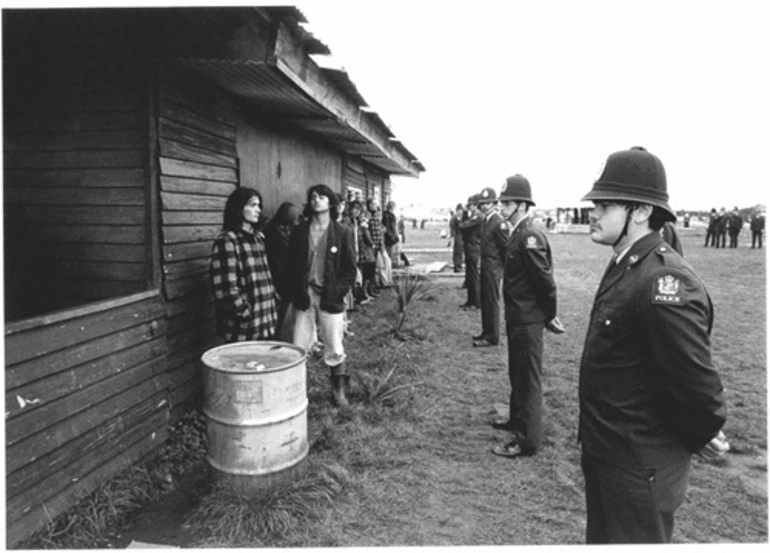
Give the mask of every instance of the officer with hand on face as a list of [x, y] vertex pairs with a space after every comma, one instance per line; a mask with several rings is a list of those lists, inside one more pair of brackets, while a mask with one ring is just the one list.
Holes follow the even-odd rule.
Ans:
[[693, 453], [714, 459], [730, 448], [721, 430], [726, 419], [722, 382], [712, 364], [710, 336], [714, 315], [712, 302], [704, 286], [688, 262], [664, 242], [658, 231], [668, 221], [675, 221], [675, 214], [669, 206], [665, 170], [660, 160], [643, 148], [638, 147], [611, 154], [591, 191], [582, 199], [595, 203], [590, 215], [590, 237], [593, 242], [611, 247], [615, 254], [606, 270], [595, 297], [581, 361], [579, 383], [579, 436], [585, 485], [587, 518], [586, 543], [658, 543], [671, 542], [676, 508], [684, 501]]
[[480, 334], [473, 337], [473, 347], [480, 347], [498, 346], [500, 337], [500, 289], [502, 278], [503, 260], [505, 253], [505, 242], [501, 237], [498, 231], [503, 221], [497, 207], [497, 193], [492, 187], [486, 187], [480, 193], [478, 203], [482, 213], [483, 221], [481, 226], [480, 289], [482, 330]]

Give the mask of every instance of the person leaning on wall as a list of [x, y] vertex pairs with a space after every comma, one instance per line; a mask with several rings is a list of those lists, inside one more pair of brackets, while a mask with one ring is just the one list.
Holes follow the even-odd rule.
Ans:
[[250, 340], [272, 340], [276, 331], [277, 313], [274, 287], [269, 267], [263, 234], [257, 230], [262, 208], [262, 198], [258, 191], [245, 187], [236, 189], [227, 199], [224, 212], [223, 230], [213, 243], [210, 265], [210, 281], [215, 300], [216, 332], [219, 340], [225, 343]]

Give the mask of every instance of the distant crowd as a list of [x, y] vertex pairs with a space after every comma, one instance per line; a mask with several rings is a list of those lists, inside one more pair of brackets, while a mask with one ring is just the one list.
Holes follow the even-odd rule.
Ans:
[[[736, 206], [729, 214], [723, 206], [718, 213], [715, 207], [710, 211], [704, 247], [727, 248], [729, 236], [729, 248], [737, 248], [740, 233], [744, 226], [744, 218]], [[749, 220], [749, 227], [751, 234], [751, 249], [762, 248], [765, 225], [765, 214], [759, 210], [753, 210]]]

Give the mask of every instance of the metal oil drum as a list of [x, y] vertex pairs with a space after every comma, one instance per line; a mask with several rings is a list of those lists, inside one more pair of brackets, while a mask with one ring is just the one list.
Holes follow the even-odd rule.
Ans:
[[202, 357], [204, 368], [204, 412], [207, 423], [208, 445], [207, 459], [215, 479], [225, 478], [232, 482], [239, 491], [249, 494], [290, 482], [303, 473], [308, 450], [307, 429], [306, 355], [303, 349], [288, 343], [264, 341], [247, 341], [223, 345], [206, 351]]

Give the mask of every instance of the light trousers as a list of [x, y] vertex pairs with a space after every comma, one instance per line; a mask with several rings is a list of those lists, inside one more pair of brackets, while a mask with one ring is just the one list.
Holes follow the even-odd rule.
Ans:
[[343, 341], [345, 326], [345, 313], [329, 313], [320, 308], [320, 295], [309, 287], [310, 307], [306, 310], [296, 310], [293, 337], [293, 343], [309, 352], [312, 345], [320, 339], [324, 347], [324, 363], [330, 367], [335, 367], [343, 363], [346, 356], [343, 345]]

